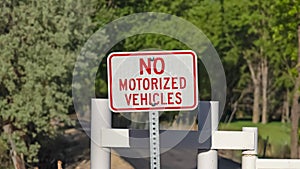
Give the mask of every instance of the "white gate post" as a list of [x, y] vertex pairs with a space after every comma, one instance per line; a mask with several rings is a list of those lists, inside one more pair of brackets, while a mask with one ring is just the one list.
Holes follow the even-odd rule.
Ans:
[[242, 157], [242, 169], [256, 169], [257, 152], [257, 145], [258, 135], [258, 131], [256, 127], [243, 127], [243, 131], [246, 132], [250, 132], [254, 133], [254, 150], [247, 150], [242, 152], [243, 156]]
[[[218, 120], [219, 114], [219, 102], [217, 101], [202, 101], [200, 102], [199, 102], [198, 123], [198, 129], [200, 133], [200, 137], [199, 139], [203, 138], [205, 140], [198, 140], [201, 142], [205, 141], [206, 143], [210, 138], [210, 142], [208, 146], [211, 147], [213, 141], [213, 137], [212, 137], [215, 131], [217, 131], [218, 127], [218, 123], [219, 119]], [[197, 159], [197, 168], [200, 169], [217, 169], [218, 167], [218, 155], [217, 150], [212, 149], [208, 148], [210, 149], [203, 149], [199, 150], [199, 151]]]
[[197, 168], [200, 169], [218, 169], [218, 160], [217, 151], [215, 150], [200, 150], [197, 157], [198, 158], [197, 163]]
[[110, 155], [110, 148], [104, 148], [100, 145], [102, 145], [101, 140], [101, 132], [103, 128], [111, 128], [111, 113], [108, 107], [108, 100], [106, 99], [92, 99], [91, 102], [92, 111], [91, 120], [91, 169], [110, 169], [111, 156]]

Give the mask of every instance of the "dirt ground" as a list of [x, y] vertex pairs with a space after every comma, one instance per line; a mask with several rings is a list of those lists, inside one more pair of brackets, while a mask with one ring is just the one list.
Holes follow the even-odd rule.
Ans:
[[[90, 147], [90, 142], [89, 138], [83, 131], [73, 128], [71, 129], [66, 130], [64, 135], [66, 140], [71, 141], [74, 146], [74, 142], [76, 142], [75, 146], [70, 147], [66, 146], [66, 151], [64, 151], [69, 153], [67, 154], [71, 154], [73, 155], [67, 156], [63, 162], [65, 167], [63, 168], [66, 169], [89, 169], [90, 167], [90, 150], [89, 145]], [[134, 169], [130, 164], [123, 159], [121, 158], [114, 152], [115, 153], [111, 153], [111, 169]]]
[[[111, 158], [111, 169], [134, 169], [130, 164], [118, 156], [116, 155], [112, 155]], [[90, 167], [90, 160], [84, 160], [74, 165], [69, 165], [71, 166], [66, 167], [66, 169], [89, 169]]]

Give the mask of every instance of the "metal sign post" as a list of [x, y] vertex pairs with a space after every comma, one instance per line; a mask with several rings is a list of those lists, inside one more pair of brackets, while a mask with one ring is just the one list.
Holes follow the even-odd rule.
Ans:
[[159, 112], [157, 111], [150, 111], [149, 114], [149, 120], [150, 126], [149, 124], [150, 148], [150, 161], [151, 169], [160, 169], [160, 154], [159, 137]]

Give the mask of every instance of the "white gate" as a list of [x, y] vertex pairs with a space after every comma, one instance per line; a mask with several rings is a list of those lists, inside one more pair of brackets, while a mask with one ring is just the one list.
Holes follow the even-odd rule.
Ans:
[[[253, 127], [243, 127], [243, 131], [217, 131], [218, 123], [219, 105], [217, 101], [213, 101], [203, 102], [199, 102], [198, 117], [198, 131], [172, 131], [175, 137], [185, 134], [186, 137], [179, 146], [192, 146], [199, 149], [197, 168], [200, 169], [218, 169], [218, 164], [217, 149], [243, 150], [242, 165], [242, 169], [300, 169], [300, 160], [296, 159], [257, 159], [257, 128]], [[136, 142], [129, 137], [130, 133], [138, 135], [144, 132], [142, 131], [132, 131], [128, 129], [111, 129], [111, 112], [108, 106], [108, 99], [92, 99], [91, 135], [91, 169], [110, 169], [110, 148], [116, 147], [121, 148], [132, 148], [137, 146], [141, 147], [148, 145], [140, 142]], [[170, 138], [162, 136], [161, 138], [161, 146], [171, 146], [173, 140]]]

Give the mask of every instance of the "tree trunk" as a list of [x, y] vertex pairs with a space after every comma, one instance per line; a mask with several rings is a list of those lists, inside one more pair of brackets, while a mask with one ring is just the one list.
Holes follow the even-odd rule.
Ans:
[[249, 67], [250, 72], [252, 80], [254, 86], [253, 103], [253, 107], [252, 112], [253, 110], [252, 118], [252, 122], [254, 123], [258, 123], [260, 120], [260, 100], [261, 94], [260, 90], [261, 80], [261, 73], [260, 66], [257, 66], [257, 68], [256, 73], [253, 66], [250, 60], [246, 59], [248, 67]]
[[283, 105], [283, 107], [281, 121], [283, 123], [287, 123], [285, 122], [289, 123], [290, 121], [290, 120], [289, 113], [290, 115], [289, 106], [290, 106], [289, 103], [290, 103], [289, 94], [290, 93], [288, 88], [286, 91], [286, 95]]
[[22, 155], [20, 157], [17, 153], [15, 143], [12, 138], [12, 128], [10, 124], [6, 124], [8, 125], [3, 126], [4, 134], [5, 132], [8, 136], [8, 141], [10, 142], [11, 150], [10, 156], [11, 156], [14, 166], [15, 169], [25, 169], [25, 163], [23, 158]]
[[259, 123], [260, 119], [260, 109], [259, 105], [260, 99], [260, 83], [256, 83], [258, 82], [254, 83], [254, 96], [253, 100], [254, 98], [253, 105], [253, 111], [252, 122], [255, 123]]
[[300, 24], [298, 27], [298, 58], [297, 69], [298, 73], [295, 84], [294, 89], [293, 101], [292, 105], [291, 116], [292, 127], [291, 128], [291, 158], [298, 158], [298, 145], [299, 137], [298, 132], [299, 116], [298, 111], [299, 113], [299, 101], [298, 103], [299, 97], [300, 78]]
[[287, 91], [286, 98], [287, 96], [286, 100], [286, 104], [287, 102], [285, 109], [285, 114], [286, 122], [288, 122], [289, 124], [290, 120], [290, 92], [288, 88]]
[[234, 117], [236, 112], [237, 112], [238, 108], [239, 105], [241, 100], [243, 99], [245, 95], [251, 92], [252, 92], [250, 88], [249, 87], [246, 89], [242, 90], [242, 91], [238, 99], [233, 103], [231, 107], [232, 111], [229, 119], [227, 123], [227, 126], [232, 121]]
[[299, 97], [299, 93], [298, 88], [299, 90], [299, 83], [300, 77], [298, 74], [297, 80], [295, 84], [295, 92], [294, 92], [292, 108], [291, 113], [291, 124], [292, 122], [291, 131], [291, 158], [298, 158], [298, 142], [299, 138], [298, 133], [298, 125], [299, 121], [298, 108], [299, 104], [298, 101]]
[[261, 67], [262, 71], [262, 123], [265, 124], [268, 122], [268, 103], [267, 96], [268, 80], [268, 66], [267, 59], [265, 58], [263, 58], [262, 63], [262, 69]]
[[287, 103], [286, 99], [283, 103], [281, 114], [281, 123], [286, 123], [286, 117], [285, 119], [286, 113], [286, 109]]

